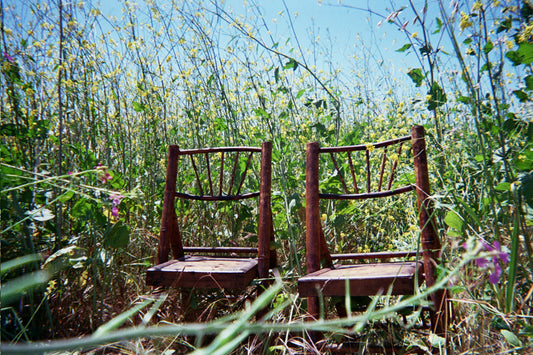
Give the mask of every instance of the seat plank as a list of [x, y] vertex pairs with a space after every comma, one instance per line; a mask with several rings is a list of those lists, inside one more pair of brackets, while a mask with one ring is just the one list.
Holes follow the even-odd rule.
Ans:
[[172, 260], [148, 269], [146, 275], [148, 284], [156, 286], [190, 287], [203, 288], [221, 288], [234, 289], [243, 288], [249, 285], [253, 279], [258, 277], [258, 263], [257, 259], [247, 258], [225, 258], [206, 256], [187, 256], [179, 260]]
[[301, 297], [310, 297], [317, 296], [319, 291], [325, 296], [344, 296], [346, 292], [345, 280], [349, 279], [350, 291], [350, 296], [369, 296], [381, 293], [386, 294], [389, 288], [392, 284], [392, 295], [409, 294], [414, 293], [415, 287], [416, 274], [419, 273], [418, 280], [420, 284], [423, 280], [423, 274], [421, 276], [422, 262], [410, 261], [412, 262], [395, 262], [364, 264], [346, 265], [337, 265], [331, 268], [325, 268], [301, 277], [298, 281], [298, 290]]

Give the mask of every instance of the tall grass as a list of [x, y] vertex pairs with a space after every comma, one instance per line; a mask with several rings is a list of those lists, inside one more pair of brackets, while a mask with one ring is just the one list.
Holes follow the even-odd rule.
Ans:
[[[413, 123], [427, 125], [433, 191], [448, 270], [441, 271], [450, 281], [457, 313], [449, 344], [454, 351], [522, 348], [530, 343], [533, 257], [530, 226], [533, 203], [531, 100], [531, 22], [533, 10], [527, 1], [427, 3], [397, 2], [385, 15], [344, 5], [344, 10], [363, 11], [382, 20], [381, 25], [405, 32], [405, 45], [399, 44], [398, 52], [418, 58], [419, 67], [405, 69], [405, 82], [394, 82], [386, 68], [375, 69], [363, 42], [353, 70], [339, 69], [319, 50], [330, 43], [320, 42], [307, 52], [294, 26], [290, 3], [284, 3], [285, 19], [292, 33], [285, 38], [274, 38], [259, 4], [251, 6], [247, 15], [237, 15], [224, 3], [187, 1], [123, 3], [119, 14], [105, 14], [94, 4], [3, 0], [1, 14], [2, 82], [0, 136], [2, 263], [27, 255], [42, 255], [2, 274], [3, 286], [23, 275], [48, 269], [51, 279], [2, 304], [2, 341], [60, 338], [92, 333], [150, 292], [143, 282], [143, 272], [155, 257], [164, 183], [166, 146], [177, 143], [184, 148], [225, 145], [257, 145], [266, 140], [273, 141], [273, 213], [284, 287], [274, 288], [268, 300], [281, 305], [272, 315], [274, 323], [245, 324], [252, 333], [276, 332], [276, 347], [294, 344], [316, 325], [291, 324], [305, 313], [304, 305], [295, 297], [294, 278], [304, 273], [304, 143], [317, 139], [322, 145], [356, 144], [404, 135]], [[409, 229], [411, 215], [399, 212], [398, 206], [370, 206], [346, 217], [347, 210], [332, 210], [323, 223], [335, 247], [361, 251], [415, 242], [417, 235]], [[185, 311], [168, 303], [158, 304], [156, 319], [180, 321]], [[357, 239], [351, 239], [338, 223], [351, 220], [350, 230], [356, 231], [362, 220], [369, 229]], [[371, 237], [385, 227], [407, 226], [390, 241]], [[128, 337], [184, 334], [179, 326], [171, 331], [136, 330]], [[392, 218], [385, 223], [376, 219], [375, 209], [393, 207]], [[490, 262], [462, 262], [474, 259], [480, 245], [491, 245], [484, 257]], [[508, 264], [496, 258], [495, 241], [510, 255]], [[201, 307], [214, 303], [210, 295], [197, 296]], [[212, 329], [224, 328], [236, 317], [212, 323]], [[492, 284], [487, 277], [502, 267], [501, 279]], [[327, 329], [344, 333], [342, 319]], [[183, 218], [185, 237], [196, 227]], [[350, 335], [373, 332], [361, 326]], [[410, 339], [428, 343], [427, 337], [411, 335]], [[132, 323], [142, 323], [142, 317], [129, 315]], [[203, 211], [192, 209], [190, 216], [201, 215]], [[212, 347], [225, 342], [216, 337]], [[182, 296], [170, 295], [173, 302]]]

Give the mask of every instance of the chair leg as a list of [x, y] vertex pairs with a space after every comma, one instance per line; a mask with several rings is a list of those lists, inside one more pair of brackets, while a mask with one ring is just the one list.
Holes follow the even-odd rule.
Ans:
[[[270, 286], [270, 282], [266, 281], [264, 281], [258, 285], [256, 292], [256, 299], [258, 299], [261, 294]], [[263, 319], [268, 312], [270, 307], [266, 306], [258, 311], [255, 316], [256, 321], [258, 321], [263, 320]]]
[[447, 290], [439, 290], [432, 295], [431, 296], [434, 308], [430, 310], [431, 320], [431, 327], [433, 332], [438, 335], [442, 337], [446, 338], [447, 334], [447, 328], [451, 315], [449, 310]]
[[[320, 313], [320, 303], [318, 297], [307, 297], [307, 315], [308, 321], [313, 321], [318, 320]], [[311, 341], [315, 343], [323, 339], [324, 335], [319, 331], [309, 331], [308, 334]]]

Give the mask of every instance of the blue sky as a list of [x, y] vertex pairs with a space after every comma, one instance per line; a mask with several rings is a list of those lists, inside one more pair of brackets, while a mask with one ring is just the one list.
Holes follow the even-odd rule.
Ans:
[[[294, 51], [298, 51], [297, 38], [303, 50], [316, 50], [315, 56], [308, 53], [303, 56], [312, 64], [313, 57], [319, 69], [327, 70], [330, 60], [334, 68], [339, 68], [346, 74], [359, 65], [373, 66], [379, 70], [383, 60], [382, 70], [388, 70], [394, 76], [401, 79], [408, 79], [405, 73], [411, 68], [420, 66], [415, 55], [395, 51], [407, 42], [407, 34], [398, 30], [397, 26], [384, 22], [379, 26], [379, 22], [384, 19], [377, 14], [388, 16], [393, 9], [398, 9], [409, 4], [407, 0], [388, 1], [348, 0], [205, 0], [202, 6], [211, 7], [209, 3], [214, 3], [236, 16], [241, 15], [259, 23], [258, 13], [262, 14], [274, 41], [283, 43], [290, 38], [290, 46], [294, 47]], [[113, 14], [120, 18], [122, 5], [121, 1], [115, 0], [102, 1], [101, 8], [105, 14]], [[264, 26], [255, 25], [255, 29], [261, 28], [265, 31], [258, 34], [267, 45], [272, 44]], [[430, 14], [438, 8], [435, 4], [428, 14], [428, 22], [433, 29], [436, 13]], [[401, 15], [412, 21], [414, 17], [411, 9], [407, 8]], [[421, 9], [424, 1], [414, 0], [417, 9]], [[359, 62], [354, 59], [354, 54], [360, 59], [364, 57], [364, 62]], [[162, 5], [165, 1], [160, 0], [156, 2]], [[143, 1], [138, 1], [142, 8]], [[371, 9], [374, 14], [364, 9]]]
[[[258, 5], [274, 37], [281, 42], [290, 37], [293, 44], [295, 36], [290, 26], [291, 21], [302, 48], [312, 48], [317, 37], [319, 46], [323, 48], [324, 56], [330, 55], [336, 64], [342, 66], [352, 63], [354, 54], [360, 57], [364, 54], [377, 63], [382, 60], [394, 71], [406, 72], [410, 67], [420, 66], [414, 56], [396, 52], [402, 45], [406, 43], [408, 34], [402, 32], [394, 25], [384, 22], [379, 25], [383, 18], [378, 15], [388, 16], [395, 9], [408, 5], [408, 1], [388, 1], [346, 0], [342, 1], [294, 0], [247, 1], [248, 5], [243, 6], [244, 0], [225, 0], [225, 9], [231, 8], [235, 14], [253, 13], [253, 6]], [[434, 28], [437, 7], [435, 5], [428, 13], [428, 21], [430, 28]], [[403, 13], [406, 19], [412, 20], [415, 16], [408, 7]], [[419, 11], [422, 7], [423, 1], [414, 1]], [[369, 9], [378, 14], [364, 10]]]

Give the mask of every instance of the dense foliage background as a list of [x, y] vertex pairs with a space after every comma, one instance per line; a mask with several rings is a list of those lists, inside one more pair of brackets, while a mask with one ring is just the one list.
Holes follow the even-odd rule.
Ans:
[[[358, 144], [405, 135], [414, 123], [427, 126], [432, 186], [446, 263], [441, 273], [450, 277], [449, 285], [457, 313], [450, 340], [454, 352], [475, 349], [486, 353], [531, 348], [532, 325], [533, 261], [531, 230], [533, 199], [533, 131], [532, 118], [533, 6], [528, 0], [427, 2], [393, 1], [387, 13], [359, 9], [406, 35], [396, 51], [412, 58], [415, 67], [403, 68], [403, 81], [385, 63], [375, 63], [363, 44], [352, 59], [355, 69], [339, 68], [327, 57], [335, 43], [317, 39], [313, 48], [302, 48], [296, 32], [281, 38], [273, 38], [259, 4], [250, 3], [248, 16], [237, 15], [221, 1], [120, 2], [121, 16], [104, 15], [96, 3], [51, 1], [1, 1], [0, 202], [1, 207], [2, 343], [71, 337], [90, 333], [141, 301], [151, 290], [144, 285], [144, 273], [156, 254], [167, 145], [177, 143], [184, 148], [229, 145], [257, 145], [269, 139], [274, 144], [273, 197], [274, 222], [284, 286], [277, 290], [276, 302], [293, 299], [275, 319], [287, 324], [305, 314], [292, 283], [304, 268], [304, 154], [306, 142], [317, 140], [324, 145]], [[335, 250], [346, 247], [353, 251], [386, 250], [418, 240], [413, 216], [392, 203], [388, 206], [369, 205], [357, 211], [332, 208], [322, 220]], [[130, 314], [131, 323], [148, 323], [156, 310], [160, 321], [207, 320], [200, 312], [187, 314], [172, 302], [159, 304], [155, 311]], [[215, 227], [208, 210], [192, 206], [185, 210], [183, 235], [190, 234], [201, 220]], [[134, 352], [185, 341], [173, 339], [154, 343], [131, 342]], [[423, 336], [411, 334], [402, 341], [427, 349], [435, 344]], [[341, 229], [345, 222], [366, 227], [357, 238]], [[284, 2], [280, 18], [291, 24], [295, 17]], [[202, 300], [211, 307], [217, 298], [206, 294]], [[363, 334], [382, 335], [377, 326]], [[381, 208], [393, 207], [384, 221]], [[339, 12], [355, 6], [340, 3]], [[393, 230], [387, 240], [382, 233]], [[215, 236], [213, 243], [225, 243]]]

